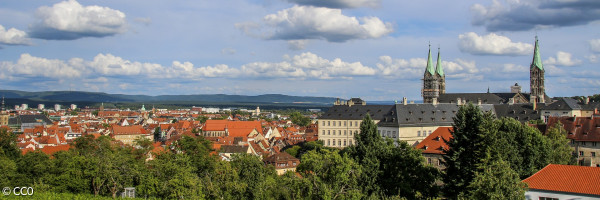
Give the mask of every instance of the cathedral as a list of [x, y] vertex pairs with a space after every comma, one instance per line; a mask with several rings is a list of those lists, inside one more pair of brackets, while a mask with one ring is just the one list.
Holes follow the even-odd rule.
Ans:
[[550, 98], [546, 95], [544, 85], [544, 70], [539, 50], [538, 40], [536, 35], [535, 40], [535, 45], [533, 59], [530, 65], [530, 93], [525, 93], [521, 92], [521, 87], [517, 84], [510, 87], [510, 92], [500, 93], [490, 93], [489, 88], [487, 93], [446, 93], [445, 76], [441, 60], [439, 47], [438, 50], [437, 62], [434, 69], [430, 48], [429, 47], [428, 59], [423, 79], [423, 86], [422, 91], [423, 103], [456, 103], [463, 104], [469, 102], [473, 103], [496, 104], [532, 103], [551, 103]]

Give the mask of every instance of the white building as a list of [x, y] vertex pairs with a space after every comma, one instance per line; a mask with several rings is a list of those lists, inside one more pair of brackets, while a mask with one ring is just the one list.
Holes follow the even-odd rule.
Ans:
[[54, 110], [57, 111], [61, 110], [61, 105], [59, 104], [55, 104], [54, 106]]
[[202, 108], [202, 112], [207, 113], [218, 113], [220, 111], [219, 108]]
[[38, 104], [38, 110], [44, 110], [45, 109], [45, 105], [43, 104]]
[[70, 107], [71, 110], [76, 110], [77, 109], [77, 105], [75, 104], [71, 104]]
[[22, 104], [21, 107], [22, 110], [27, 110], [28, 108], [28, 104]]

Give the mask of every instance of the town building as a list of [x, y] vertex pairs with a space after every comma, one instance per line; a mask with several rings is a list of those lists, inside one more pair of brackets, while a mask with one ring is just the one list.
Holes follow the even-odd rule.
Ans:
[[378, 123], [389, 110], [393, 108], [393, 105], [367, 105], [366, 102], [359, 98], [351, 98], [349, 101], [343, 101], [337, 100], [332, 107], [318, 118], [318, 139], [324, 142], [324, 146], [331, 147], [343, 148], [354, 144], [354, 136], [360, 132], [360, 124], [366, 115], [370, 115], [374, 123]]
[[286, 152], [281, 152], [270, 156], [264, 159], [265, 164], [274, 166], [276, 171], [278, 175], [282, 175], [289, 171], [295, 172], [296, 171], [296, 167], [300, 164], [300, 160], [299, 159], [292, 156]]
[[425, 159], [426, 164], [431, 165], [441, 170], [446, 169], [442, 162], [443, 160], [444, 150], [448, 150], [449, 148], [446, 142], [452, 138], [452, 127], [440, 127], [433, 132], [433, 133], [428, 136], [415, 146], [416, 149], [422, 150], [422, 154]]
[[573, 149], [578, 161], [579, 165], [600, 167], [600, 112], [590, 117], [552, 117], [548, 118], [547, 128], [546, 133], [548, 133], [549, 129], [557, 123], [561, 123], [566, 131], [567, 133], [567, 138], [571, 140], [569, 144]]
[[525, 199], [530, 200], [545, 200], [568, 199], [579, 199], [596, 200], [600, 199], [600, 168], [593, 167], [566, 165], [550, 164], [521, 182], [528, 183], [528, 190], [525, 194]]
[[118, 141], [120, 141], [124, 144], [129, 145], [134, 145], [134, 141], [137, 139], [142, 138], [146, 138], [150, 140], [153, 140], [153, 135], [148, 133], [147, 132], [141, 125], [124, 126], [116, 125], [116, 124], [111, 127], [111, 137]]

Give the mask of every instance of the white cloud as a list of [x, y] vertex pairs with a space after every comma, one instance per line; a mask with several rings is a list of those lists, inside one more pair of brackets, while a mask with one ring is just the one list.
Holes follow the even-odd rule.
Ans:
[[258, 62], [246, 64], [241, 67], [242, 74], [256, 77], [279, 78], [292, 78], [303, 79], [307, 78], [318, 79], [324, 79], [343, 78], [350, 79], [355, 76], [368, 76], [376, 74], [376, 70], [367, 66], [362, 65], [360, 62], [349, 63], [337, 58], [331, 61], [318, 56], [309, 52], [291, 57], [284, 55], [285, 61], [277, 63], [262, 62]]
[[248, 22], [235, 24], [237, 28], [242, 30], [248, 35], [265, 39], [286, 40], [295, 40], [318, 39], [326, 40], [332, 42], [343, 42], [355, 39], [363, 39], [380, 38], [392, 32], [393, 30], [391, 23], [382, 21], [376, 17], [361, 17], [363, 18], [350, 17], [342, 14], [341, 9], [334, 9], [321, 7], [303, 6], [294, 6], [294, 7], [279, 11], [275, 14], [271, 14], [264, 17], [262, 24]]
[[473, 14], [472, 23], [478, 26], [484, 26], [489, 31], [524, 31], [538, 28], [559, 27], [582, 25], [588, 24], [600, 19], [600, 1], [594, 0], [531, 0], [527, 1], [515, 0], [507, 0], [503, 1], [495, 0], [489, 7], [479, 4], [475, 4], [470, 7]]
[[590, 40], [589, 43], [590, 47], [593, 52], [600, 52], [600, 39], [592, 39], [594, 40]]
[[[422, 77], [425, 71], [427, 62], [425, 58], [398, 59], [395, 59], [389, 56], [380, 56], [379, 61], [376, 65], [381, 76], [391, 78], [414, 79]], [[476, 66], [475, 61], [467, 61], [460, 59], [456, 59], [453, 61], [442, 61], [442, 65], [447, 78], [457, 78], [461, 79], [474, 77], [479, 71]]]
[[382, 0], [286, 0], [289, 2], [295, 3], [301, 5], [306, 5], [319, 7], [338, 8], [347, 8], [370, 7], [376, 7], [380, 5], [381, 1]]
[[40, 22], [31, 25], [31, 36], [35, 38], [57, 40], [72, 40], [84, 37], [101, 37], [110, 36], [125, 32], [127, 26], [124, 13], [118, 10], [115, 10], [108, 7], [95, 6], [83, 6], [75, 0], [70, 0], [56, 3], [51, 7], [44, 6], [39, 8], [36, 12], [36, 16]]
[[31, 45], [31, 41], [28, 37], [26, 32], [13, 28], [11, 28], [7, 30], [1, 24], [0, 27], [0, 44], [13, 45]]
[[7, 73], [11, 76], [19, 76], [21, 75], [33, 77], [74, 78], [82, 76], [82, 70], [76, 66], [72, 66], [61, 60], [53, 59], [49, 59], [31, 56], [30, 54], [22, 54], [16, 63], [8, 62], [3, 62], [0, 67], [0, 71], [3, 71]]
[[569, 66], [581, 65], [582, 61], [578, 59], [573, 59], [571, 54], [567, 52], [559, 51], [558, 50], [556, 57], [550, 57], [542, 63], [548, 65]]
[[512, 42], [510, 38], [503, 36], [497, 35], [493, 33], [487, 34], [489, 35], [480, 36], [473, 32], [469, 32], [467, 33], [459, 35], [459, 48], [462, 52], [466, 52], [471, 54], [480, 55], [507, 55], [511, 56], [522, 55], [530, 55], [533, 51], [533, 46], [534, 45], [520, 42]]

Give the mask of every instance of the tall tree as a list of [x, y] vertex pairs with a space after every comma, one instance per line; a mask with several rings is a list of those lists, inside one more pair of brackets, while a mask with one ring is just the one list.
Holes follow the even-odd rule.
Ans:
[[486, 156], [478, 166], [479, 171], [475, 173], [475, 179], [468, 185], [468, 190], [460, 195], [461, 198], [470, 199], [492, 199], [505, 200], [503, 199], [511, 200], [524, 199], [524, 195], [526, 188], [526, 184], [522, 182], [517, 173], [513, 170], [511, 168], [509, 163], [504, 161], [501, 157], [497, 155], [493, 156], [488, 152]]
[[572, 153], [573, 149], [568, 145], [569, 141], [567, 138], [567, 133], [562, 124], [557, 122], [553, 127], [549, 129], [549, 131], [546, 136], [548, 139], [550, 147], [548, 157], [550, 163], [555, 164], [576, 164], [575, 158]]
[[351, 146], [347, 148], [347, 153], [364, 169], [360, 179], [360, 183], [364, 193], [370, 196], [379, 193], [380, 189], [377, 183], [378, 179], [382, 173], [380, 167], [381, 161], [378, 159], [383, 151], [384, 142], [380, 135], [377, 134], [377, 127], [368, 113], [363, 119], [360, 125], [360, 133], [355, 135], [355, 145]]
[[446, 142], [450, 149], [444, 149], [443, 159], [446, 166], [445, 175], [443, 178], [445, 185], [444, 190], [445, 196], [452, 199], [456, 199], [460, 192], [465, 190], [475, 177], [475, 172], [478, 170], [476, 164], [485, 156], [487, 144], [486, 143], [486, 136], [488, 130], [492, 130], [493, 117], [489, 114], [484, 113], [476, 106], [469, 103], [461, 107], [453, 119], [454, 121], [452, 135], [452, 139]]

